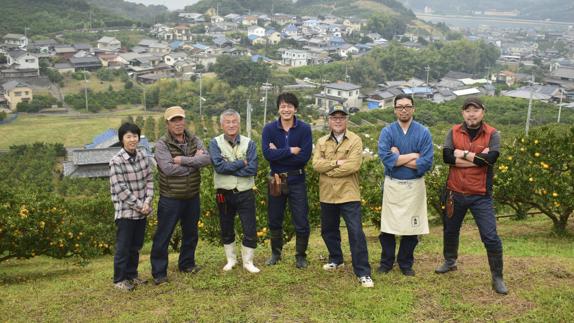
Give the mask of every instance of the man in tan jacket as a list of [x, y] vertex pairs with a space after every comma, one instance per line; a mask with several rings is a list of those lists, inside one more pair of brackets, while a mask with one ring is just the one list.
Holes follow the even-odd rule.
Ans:
[[347, 227], [351, 251], [353, 269], [363, 287], [373, 287], [366, 240], [362, 227], [359, 180], [359, 172], [362, 160], [362, 152], [363, 148], [361, 138], [352, 132], [347, 130], [348, 111], [341, 106], [335, 106], [329, 113], [329, 124], [331, 131], [328, 135], [321, 137], [316, 144], [313, 160], [313, 168], [320, 174], [319, 185], [319, 190], [321, 206], [321, 234], [329, 252], [329, 262], [322, 267], [328, 271], [337, 269], [344, 265], [341, 247], [340, 227], [340, 216], [342, 215]]

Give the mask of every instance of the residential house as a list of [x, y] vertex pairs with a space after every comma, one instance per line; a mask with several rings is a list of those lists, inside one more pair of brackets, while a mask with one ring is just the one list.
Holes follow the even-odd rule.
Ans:
[[297, 37], [299, 34], [299, 29], [293, 24], [289, 24], [282, 29], [282, 33], [288, 38], [290, 38]]
[[258, 26], [252, 26], [248, 27], [248, 36], [253, 35], [257, 36], [258, 37], [264, 37], [265, 35], [265, 28]]
[[227, 48], [222, 50], [222, 54], [237, 57], [244, 56], [248, 54], [248, 52], [246, 49], [242, 49], [234, 47], [232, 48]]
[[6, 56], [7, 60], [7, 65], [11, 68], [17, 70], [34, 70], [39, 71], [39, 62], [38, 58], [34, 55], [25, 51], [21, 50], [15, 50], [13, 51], [9, 51]]
[[41, 40], [35, 41], [29, 44], [28, 49], [29, 52], [47, 54], [54, 51], [54, 46], [58, 44], [56, 40], [52, 39], [49, 39], [45, 40]]
[[212, 40], [215, 45], [220, 48], [229, 48], [233, 47], [234, 43], [233, 41], [223, 36], [217, 36], [219, 37], [214, 37]]
[[311, 64], [311, 60], [314, 56], [310, 52], [306, 50], [290, 49], [286, 49], [282, 55], [282, 64], [292, 66], [292, 67], [303, 66]]
[[277, 13], [272, 16], [271, 21], [272, 21], [277, 24], [282, 26], [283, 25], [290, 24], [295, 22], [295, 17], [289, 15]]
[[97, 48], [101, 50], [110, 51], [117, 51], [121, 49], [121, 42], [117, 39], [114, 37], [104, 36], [97, 41]]
[[340, 104], [348, 108], [360, 108], [362, 105], [362, 98], [360, 92], [361, 86], [345, 82], [339, 82], [335, 83], [324, 84], [324, 90], [320, 93], [315, 95], [315, 104], [318, 106], [327, 110], [335, 105]]
[[192, 33], [190, 28], [189, 25], [185, 24], [180, 24], [173, 28], [173, 33], [174, 35], [173, 39], [183, 41], [191, 41], [192, 39]]
[[57, 71], [61, 74], [69, 73], [73, 73], [75, 72], [75, 68], [74, 67], [71, 63], [66, 62], [64, 63], [58, 63], [54, 64], [53, 69]]
[[264, 45], [267, 43], [267, 39], [265, 37], [261, 37], [254, 35], [249, 35], [248, 38], [251, 44], [254, 45]]
[[20, 81], [14, 80], [2, 84], [3, 95], [6, 102], [10, 110], [16, 111], [18, 103], [31, 101], [33, 98], [33, 92], [31, 87], [27, 84]]
[[516, 80], [515, 73], [510, 71], [501, 71], [492, 76], [494, 80], [494, 81], [498, 83], [504, 83], [508, 86], [511, 86], [515, 84]]
[[225, 21], [231, 22], [234, 23], [241, 23], [243, 19], [242, 16], [234, 13], [231, 13], [224, 16]]
[[226, 20], [224, 18], [218, 15], [214, 15], [216, 16], [211, 16], [210, 19], [211, 24], [215, 24], [222, 23]]
[[282, 39], [281, 34], [278, 32], [272, 29], [266, 31], [266, 37], [268, 44], [272, 45], [276, 45], [279, 44]]
[[170, 66], [174, 66], [177, 62], [185, 60], [189, 57], [188, 56], [186, 53], [182, 52], [173, 52], [164, 56], [164, 63]]
[[18, 46], [16, 47], [23, 48], [21, 49], [27, 48], [29, 40], [28, 39], [25, 35], [9, 33], [3, 36], [3, 40], [4, 44]]
[[242, 19], [241, 24], [244, 26], [253, 26], [257, 25], [258, 19], [258, 17], [256, 16], [244, 16]]
[[345, 58], [349, 56], [352, 56], [359, 53], [359, 49], [355, 46], [350, 44], [345, 44], [339, 47], [338, 46], [337, 54], [341, 57]]
[[[67, 177], [102, 178], [109, 177], [109, 162], [113, 156], [119, 152], [121, 148], [116, 129], [109, 129], [95, 138], [93, 142], [83, 148], [77, 149], [73, 149], [67, 153], [68, 158], [63, 164], [63, 175]], [[138, 145], [148, 156], [151, 156], [151, 149], [149, 141], [143, 135]]]
[[155, 55], [162, 56], [167, 54], [170, 53], [171, 49], [169, 46], [169, 44], [163, 43], [157, 43], [157, 42], [149, 45], [149, 53]]
[[560, 97], [562, 92], [559, 86], [553, 85], [534, 85], [532, 86], [527, 86], [521, 87], [515, 90], [503, 91], [501, 93], [502, 96], [506, 96], [510, 97], [528, 99], [532, 96], [533, 100], [549, 101], [553, 100], [557, 101]]
[[191, 73], [195, 72], [196, 66], [196, 65], [191, 59], [187, 58], [187, 59], [176, 61], [173, 66], [178, 73], [182, 73], [184, 74]]
[[349, 34], [355, 32], [360, 32], [360, 31], [362, 27], [362, 21], [349, 18], [343, 20], [343, 25], [344, 27], [345, 25], [347, 34]]
[[91, 56], [87, 56], [89, 57], [73, 57], [69, 59], [70, 64], [73, 66], [76, 71], [81, 70], [93, 71], [98, 69], [102, 67], [102, 62], [97, 57]]

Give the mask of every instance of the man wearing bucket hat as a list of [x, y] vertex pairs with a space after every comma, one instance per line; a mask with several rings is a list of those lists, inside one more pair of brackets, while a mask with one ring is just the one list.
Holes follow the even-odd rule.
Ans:
[[195, 251], [198, 241], [198, 224], [200, 213], [200, 168], [210, 164], [211, 160], [201, 140], [186, 129], [185, 110], [178, 106], [167, 108], [164, 115], [167, 125], [167, 133], [158, 140], [155, 149], [155, 157], [159, 172], [160, 199], [158, 205], [158, 223], [154, 238], [150, 257], [154, 282], [160, 284], [167, 282], [168, 252], [168, 246], [174, 229], [178, 221], [180, 222], [182, 233], [178, 267], [181, 272], [188, 273], [196, 273], [199, 269], [195, 261]]
[[469, 97], [464, 102], [462, 108], [463, 123], [453, 126], [447, 135], [443, 150], [443, 158], [445, 163], [449, 165], [449, 172], [444, 203], [445, 210], [443, 216], [443, 247], [444, 263], [434, 271], [440, 275], [457, 269], [457, 263], [460, 229], [467, 210], [471, 211], [479, 230], [482, 241], [487, 251], [488, 260], [492, 277], [492, 287], [498, 294], [508, 294], [503, 278], [503, 268], [502, 243], [496, 231], [496, 221], [492, 198], [493, 174], [493, 167], [499, 156], [500, 136], [497, 130], [484, 122], [485, 106], [478, 97]]

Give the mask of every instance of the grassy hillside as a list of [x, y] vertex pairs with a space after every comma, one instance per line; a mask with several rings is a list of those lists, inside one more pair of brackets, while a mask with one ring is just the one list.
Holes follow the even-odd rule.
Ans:
[[[396, 269], [385, 275], [376, 273], [381, 248], [377, 238], [378, 230], [370, 226], [365, 229], [375, 285], [373, 289], [360, 288], [352, 272], [346, 230], [341, 229], [346, 267], [334, 272], [326, 272], [320, 268], [326, 262], [327, 252], [318, 230], [312, 232], [309, 250], [310, 267], [303, 271], [294, 267], [294, 241], [284, 247], [284, 260], [273, 268], [262, 265], [269, 252], [269, 246], [258, 246], [254, 263], [263, 270], [257, 275], [247, 273], [239, 266], [227, 274], [220, 270], [224, 263], [223, 247], [200, 241], [197, 251], [197, 262], [203, 269], [193, 276], [177, 273], [177, 253], [170, 254], [169, 274], [170, 282], [162, 286], [144, 285], [132, 293], [118, 292], [112, 288], [113, 256], [105, 256], [94, 260], [86, 267], [76, 267], [66, 262], [40, 257], [29, 260], [10, 260], [0, 265], [0, 321], [40, 321], [181, 322], [193, 321], [204, 322], [399, 322], [488, 322], [492, 321], [543, 322], [573, 322], [572, 303], [574, 299], [574, 237], [557, 237], [549, 234], [550, 221], [542, 216], [519, 222], [507, 219], [499, 220], [499, 230], [505, 249], [505, 279], [510, 292], [507, 296], [496, 295], [491, 288], [486, 255], [476, 227], [469, 215], [462, 229], [459, 270], [445, 275], [436, 275], [432, 269], [441, 262], [442, 244], [442, 227], [432, 227], [429, 235], [423, 236], [415, 254], [415, 277], [405, 277]], [[140, 262], [140, 277], [150, 279], [149, 245], [145, 245]]]

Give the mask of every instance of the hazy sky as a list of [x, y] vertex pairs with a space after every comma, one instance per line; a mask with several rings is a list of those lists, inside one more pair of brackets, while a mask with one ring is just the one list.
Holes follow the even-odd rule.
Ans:
[[187, 5], [191, 5], [199, 1], [200, 0], [125, 0], [129, 2], [140, 3], [147, 5], [153, 4], [158, 5], [163, 5], [167, 7], [171, 10], [182, 9]]

